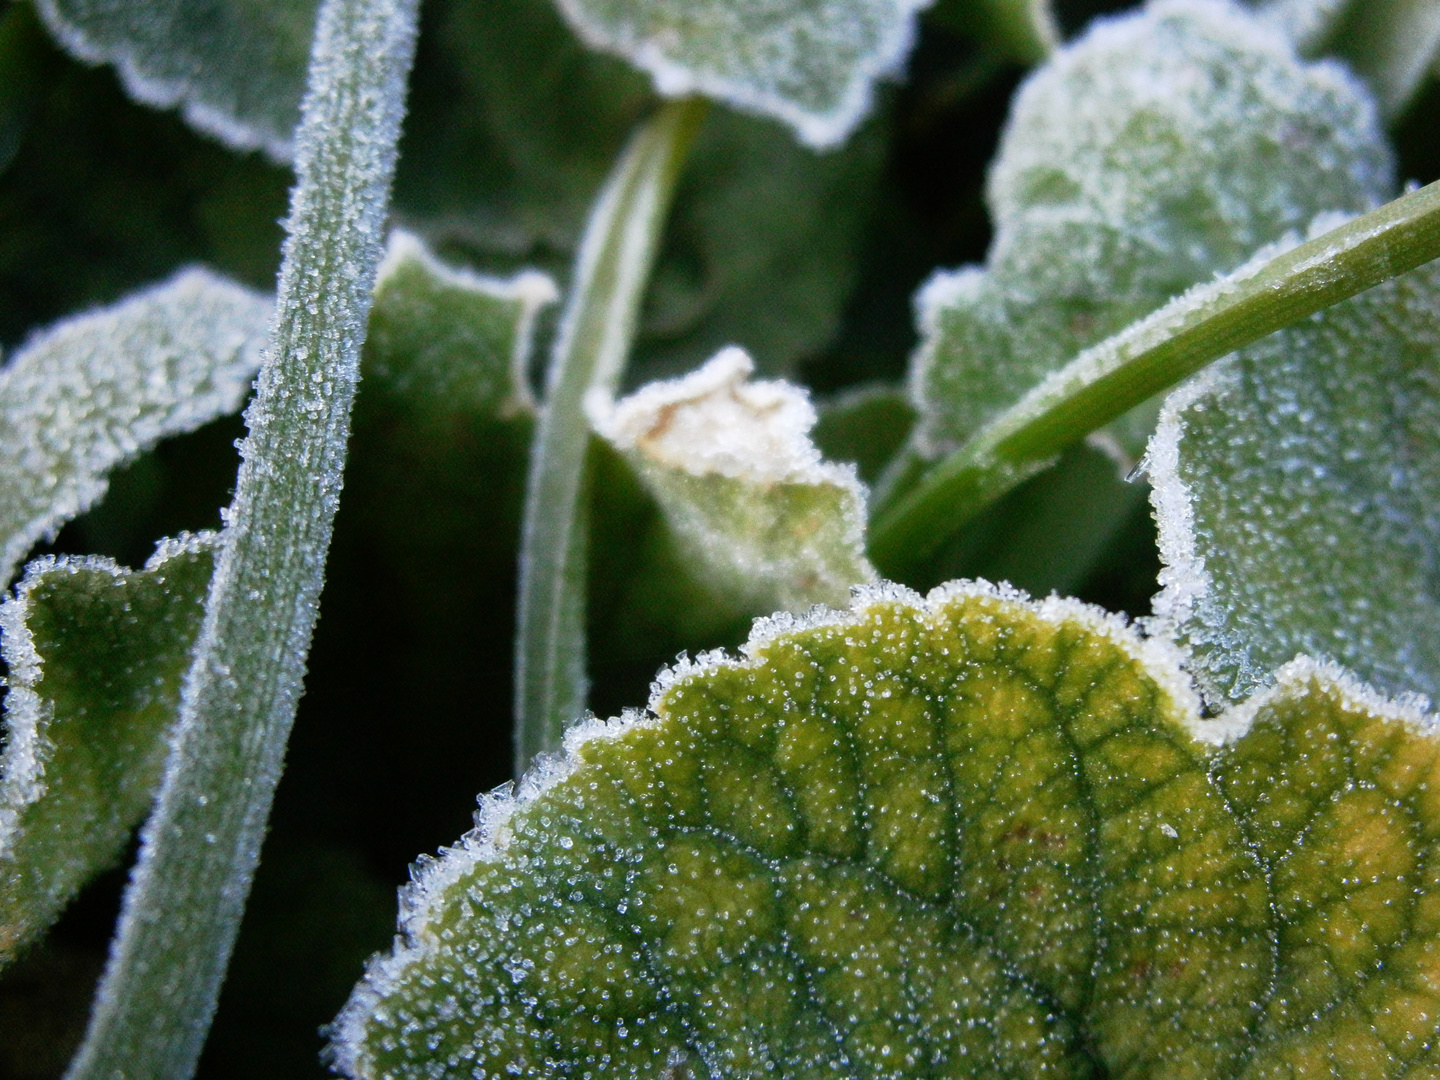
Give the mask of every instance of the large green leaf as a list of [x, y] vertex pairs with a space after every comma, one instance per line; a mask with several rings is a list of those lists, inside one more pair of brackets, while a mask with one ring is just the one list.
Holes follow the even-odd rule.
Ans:
[[1381, 700], [1315, 663], [1288, 668], [1281, 687], [1227, 719], [1204, 721], [1171, 653], [1085, 605], [959, 583], [922, 598], [890, 586], [864, 594], [853, 610], [759, 624], [741, 659], [708, 656], [661, 675], [648, 711], [575, 729], [563, 757], [483, 805], [474, 834], [421, 868], [402, 901], [402, 937], [392, 955], [374, 961], [337, 1025], [336, 1060], [354, 1078], [518, 1074], [554, 1076], [1193, 1077], [1304, 1075], [1317, 1054], [1336, 1078], [1382, 1077], [1433, 1064], [1440, 991], [1425, 973], [1439, 941], [1434, 915], [1440, 745], [1419, 713]]
[[[986, 265], [935, 276], [919, 297], [923, 341], [912, 370], [913, 392], [922, 415], [917, 444], [928, 457], [946, 453], [1085, 347], [1113, 334], [1194, 284], [1240, 265], [1260, 246], [1307, 225], [1315, 214], [1332, 209], [1364, 210], [1391, 190], [1389, 155], [1366, 93], [1335, 64], [1302, 64], [1286, 37], [1230, 5], [1209, 0], [1171, 0], [1097, 26], [1032, 76], [1017, 96], [988, 185], [996, 235]], [[1126, 451], [1137, 454], [1148, 431], [1144, 417], [1118, 431]]]
[[271, 308], [268, 299], [204, 270], [191, 269], [111, 306], [67, 319], [32, 336], [0, 374], [0, 581], [8, 582], [21, 559], [36, 542], [96, 502], [106, 492], [106, 473], [168, 436], [187, 432], [241, 407], [258, 366]]
[[875, 79], [893, 72], [904, 60], [913, 40], [915, 13], [933, 0], [583, 0], [556, 0], [579, 34], [593, 47], [618, 54], [652, 75], [658, 92], [672, 97], [699, 92], [746, 110], [776, 117], [791, 125], [803, 142], [819, 148], [836, 145], [852, 132], [870, 107]]
[[1243, 698], [1298, 652], [1330, 657], [1390, 692], [1440, 693], [1440, 443], [1440, 268], [1433, 263], [1324, 311], [1245, 350], [1171, 396], [1148, 456], [1165, 570], [1155, 608], [1163, 628], [1186, 644], [1206, 695], [1218, 701]]
[[872, 582], [876, 577], [864, 554], [865, 496], [853, 466], [825, 462], [809, 437], [817, 416], [803, 390], [783, 382], [749, 382], [754, 366], [742, 349], [724, 350], [689, 377], [647, 386], [599, 416], [598, 428], [627, 459], [657, 502], [684, 559], [727, 607], [750, 614], [779, 609], [801, 611], [817, 603], [845, 603], [851, 586]]
[[147, 813], [166, 757], [169, 732], [177, 714], [181, 683], [199, 627], [213, 564], [214, 536], [202, 535], [163, 542], [142, 571], [129, 571], [105, 559], [43, 559], [31, 564], [14, 597], [0, 607], [4, 657], [9, 669], [9, 689], [5, 700], [6, 740], [0, 770], [0, 965], [45, 930], [89, 878], [119, 861], [135, 828]]
[[[449, 0], [430, 11], [434, 33], [424, 41], [395, 195], [400, 216], [441, 251], [485, 266], [535, 264], [558, 275], [567, 272], [587, 211], [629, 133], [655, 103], [642, 78], [618, 60], [584, 49], [549, 0]], [[715, 109], [699, 136], [677, 194], [630, 369], [638, 381], [689, 371], [727, 344], [743, 344], [765, 373], [783, 373], [830, 343], [855, 280], [857, 255], [885, 162], [884, 121], [867, 125], [845, 149], [818, 156], [797, 146], [780, 124]]]
[[37, 7], [50, 31], [70, 53], [90, 63], [113, 63], [133, 99], [163, 108], [179, 106], [189, 123], [239, 149], [263, 148], [279, 161], [290, 158], [319, 0], [148, 0], [144, 3], [114, 3], [107, 0], [38, 0]]

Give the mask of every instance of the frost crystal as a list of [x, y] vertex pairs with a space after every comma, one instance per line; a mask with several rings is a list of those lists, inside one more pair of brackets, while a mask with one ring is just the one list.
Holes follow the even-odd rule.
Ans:
[[396, 1080], [447, 1076], [706, 1077], [1053, 1078], [1107, 1076], [1160, 1080], [1309, 1075], [1306, 1064], [1344, 1047], [1337, 1078], [1401, 1077], [1435, 1065], [1440, 993], [1425, 976], [1440, 934], [1434, 915], [1440, 749], [1431, 721], [1405, 702], [1388, 702], [1321, 665], [1300, 662], [1240, 717], [1205, 722], [1171, 650], [1072, 600], [1030, 601], [1012, 590], [956, 582], [922, 598], [892, 585], [862, 590], [853, 609], [761, 622], [738, 660], [712, 654], [661, 675], [647, 712], [584, 725], [512, 795], [489, 796], [461, 845], [421, 864], [401, 901], [402, 934], [392, 954], [374, 960], [335, 1027], [335, 1063], [353, 1078]]
[[142, 572], [128, 571], [105, 559], [43, 559], [31, 564], [15, 595], [0, 608], [0, 626], [10, 685], [5, 701], [6, 742], [0, 765], [0, 966], [46, 928], [90, 877], [121, 859], [132, 830], [149, 809], [167, 751], [169, 730], [177, 714], [181, 681], [199, 626], [213, 562], [213, 535], [164, 540]]
[[319, 0], [147, 0], [143, 3], [115, 3], [111, 0], [37, 0], [37, 9], [52, 34], [74, 56], [90, 63], [113, 63], [133, 99], [160, 108], [180, 107], [187, 122], [239, 150], [263, 149], [278, 162], [290, 160]]
[[1169, 399], [1148, 456], [1164, 567], [1155, 608], [1160, 629], [1177, 637], [1192, 653], [1192, 666], [1209, 699], [1235, 700], [1268, 683], [1274, 670], [1300, 652], [1334, 659], [1390, 693], [1440, 694], [1440, 447], [1440, 264], [1433, 263], [1324, 311], [1246, 349]]
[[597, 428], [633, 464], [698, 573], [720, 596], [744, 611], [801, 610], [819, 602], [844, 603], [853, 585], [874, 581], [875, 574], [864, 555], [865, 494], [852, 466], [824, 462], [808, 436], [817, 416], [804, 391], [780, 381], [749, 382], [754, 366], [744, 351], [731, 347], [685, 378], [652, 384], [594, 418]]
[[166, 437], [188, 431], [241, 407], [257, 369], [271, 311], [270, 300], [206, 271], [193, 268], [114, 305], [65, 320], [32, 336], [0, 374], [0, 579], [8, 583], [22, 557], [41, 539], [96, 502], [107, 488], [106, 473]]
[[[1187, 288], [1237, 266], [1257, 249], [1329, 210], [1363, 211], [1386, 196], [1392, 183], [1388, 152], [1366, 91], [1337, 65], [1301, 63], [1285, 35], [1221, 0], [1161, 0], [1137, 14], [1101, 23], [1032, 76], [1019, 92], [989, 179], [988, 197], [997, 230], [986, 266], [939, 274], [916, 300], [923, 341], [912, 368], [912, 392], [922, 417], [917, 442], [927, 457], [944, 454], [1084, 348], [1116, 332]], [[1128, 453], [1137, 453], [1148, 431], [1122, 427], [1116, 431]]]
[[660, 93], [671, 97], [700, 92], [746, 110], [776, 117], [793, 126], [803, 142], [818, 148], [841, 143], [870, 109], [874, 80], [898, 68], [911, 48], [916, 13], [934, 0], [556, 0], [583, 39], [593, 47], [618, 54], [651, 74]]

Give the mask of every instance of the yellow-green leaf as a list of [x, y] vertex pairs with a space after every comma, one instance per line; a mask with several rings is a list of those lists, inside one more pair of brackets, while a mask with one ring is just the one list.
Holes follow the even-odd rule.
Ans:
[[1387, 702], [1327, 668], [1297, 661], [1265, 696], [1218, 720], [1205, 720], [1172, 652], [1077, 601], [1029, 599], [982, 584], [952, 584], [922, 598], [891, 586], [866, 591], [851, 610], [760, 623], [740, 658], [708, 656], [661, 674], [648, 711], [573, 729], [562, 758], [544, 763], [518, 790], [484, 799], [476, 831], [420, 869], [402, 900], [402, 937], [391, 955], [375, 960], [337, 1025], [336, 1060], [352, 1077], [535, 1076], [1194, 1077], [1274, 1076], [1397, 1077], [1428, 1060], [1440, 1023], [1440, 991], [1426, 962], [1440, 951], [1435, 846], [1440, 837], [1440, 743], [1411, 704]]

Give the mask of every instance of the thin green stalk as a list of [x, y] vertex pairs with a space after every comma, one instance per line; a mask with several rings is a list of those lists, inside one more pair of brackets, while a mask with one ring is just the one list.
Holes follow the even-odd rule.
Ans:
[[550, 364], [546, 401], [532, 447], [521, 543], [515, 690], [515, 773], [520, 777], [537, 754], [558, 749], [565, 726], [583, 713], [586, 698], [585, 651], [586, 525], [585, 470], [590, 431], [586, 405], [605, 404], [614, 396], [630, 352], [640, 308], [680, 172], [708, 106], [702, 99], [683, 99], [666, 104], [634, 134], [605, 185], [587, 223], [566, 308]]
[[85, 1041], [68, 1074], [69, 1080], [182, 1080], [192, 1074], [207, 1032], [251, 881], [302, 683], [338, 496], [349, 421], [389, 192], [415, 32], [416, 0], [326, 0], [320, 11], [297, 147], [297, 172], [267, 362], [248, 418], [250, 431], [200, 634], [183, 690], [180, 717], [155, 810], [142, 835], [143, 843]]
[[1264, 265], [1197, 288], [1120, 333], [1083, 352], [934, 467], [916, 486], [898, 491], [894, 503], [879, 507], [870, 530], [870, 555], [881, 572], [896, 578], [928, 557], [965, 522], [1076, 441], [1219, 358], [1311, 314], [1440, 256], [1440, 184], [1431, 184], [1276, 257]]

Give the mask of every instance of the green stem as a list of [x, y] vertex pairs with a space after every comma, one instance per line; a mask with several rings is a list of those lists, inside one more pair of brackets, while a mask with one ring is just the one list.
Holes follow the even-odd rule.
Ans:
[[192, 1074], [208, 1029], [248, 892], [302, 683], [339, 491], [349, 420], [385, 217], [415, 32], [416, 0], [326, 0], [320, 10], [297, 146], [297, 172], [267, 362], [248, 418], [250, 431], [200, 634], [183, 689], [181, 711], [155, 810], [142, 835], [143, 843], [85, 1041], [68, 1074], [69, 1080], [182, 1080]]
[[1217, 359], [1309, 315], [1440, 256], [1440, 184], [1431, 184], [1272, 259], [1262, 267], [1199, 287], [1118, 334], [1085, 351], [1003, 413], [889, 505], [879, 506], [870, 531], [870, 556], [883, 573], [896, 578], [928, 557], [953, 533], [980, 510], [1045, 465], [1063, 449]]
[[585, 468], [591, 430], [586, 407], [613, 399], [629, 355], [643, 298], [680, 172], [708, 106], [701, 98], [668, 102], [634, 134], [606, 183], [588, 221], [550, 367], [546, 400], [533, 442], [521, 543], [515, 691], [515, 773], [520, 777], [537, 754], [559, 748], [564, 727], [583, 713], [586, 697], [585, 652], [586, 527]]

